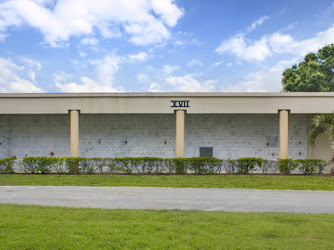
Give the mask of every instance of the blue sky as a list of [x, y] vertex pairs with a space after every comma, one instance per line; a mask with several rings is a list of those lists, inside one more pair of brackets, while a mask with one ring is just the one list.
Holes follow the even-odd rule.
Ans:
[[182, 92], [279, 92], [281, 88], [281, 74], [284, 69], [300, 62], [308, 52], [315, 52], [325, 45], [334, 42], [334, 1], [324, 0], [319, 1], [309, 0], [272, 1], [222, 0], [93, 0], [0, 0], [0, 93], [75, 92], [161, 92], [165, 91]]

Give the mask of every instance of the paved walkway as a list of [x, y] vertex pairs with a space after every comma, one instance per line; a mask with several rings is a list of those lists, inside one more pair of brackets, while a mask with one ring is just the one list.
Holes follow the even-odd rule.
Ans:
[[326, 191], [294, 191], [272, 190], [236, 189], [188, 188], [164, 188], [142, 187], [83, 187], [25, 186], [0, 186], [0, 203], [32, 204], [39, 205], [56, 206], [79, 207], [104, 208], [115, 209], [119, 208], [126, 209], [172, 209], [193, 210], [216, 211], [253, 212], [281, 212], [304, 213], [329, 213], [334, 214], [334, 192]]

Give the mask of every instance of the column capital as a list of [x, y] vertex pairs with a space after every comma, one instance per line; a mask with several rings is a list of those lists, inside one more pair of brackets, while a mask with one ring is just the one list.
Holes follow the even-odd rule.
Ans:
[[290, 109], [278, 109], [278, 113], [285, 111], [289, 113], [290, 113]]

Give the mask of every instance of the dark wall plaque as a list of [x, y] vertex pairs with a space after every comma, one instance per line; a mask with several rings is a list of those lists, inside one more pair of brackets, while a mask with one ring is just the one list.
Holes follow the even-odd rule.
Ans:
[[189, 106], [190, 101], [188, 100], [171, 100], [172, 104], [171, 108], [172, 107], [175, 107], [180, 108], [178, 107], [183, 107], [187, 108], [191, 106]]

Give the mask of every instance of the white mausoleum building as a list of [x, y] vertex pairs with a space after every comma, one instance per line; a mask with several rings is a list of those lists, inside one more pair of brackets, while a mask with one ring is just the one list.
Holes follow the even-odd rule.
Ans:
[[307, 138], [311, 118], [316, 114], [332, 113], [334, 109], [334, 93], [111, 93], [87, 94], [0, 94], [0, 158], [15, 156], [20, 158], [26, 156], [49, 156], [51, 151], [57, 156], [109, 157], [137, 156], [178, 157], [213, 156], [221, 159], [245, 157], [262, 157], [267, 159], [288, 158], [321, 158], [326, 160], [330, 158], [330, 144], [325, 135], [317, 139], [315, 148], [308, 145]]

